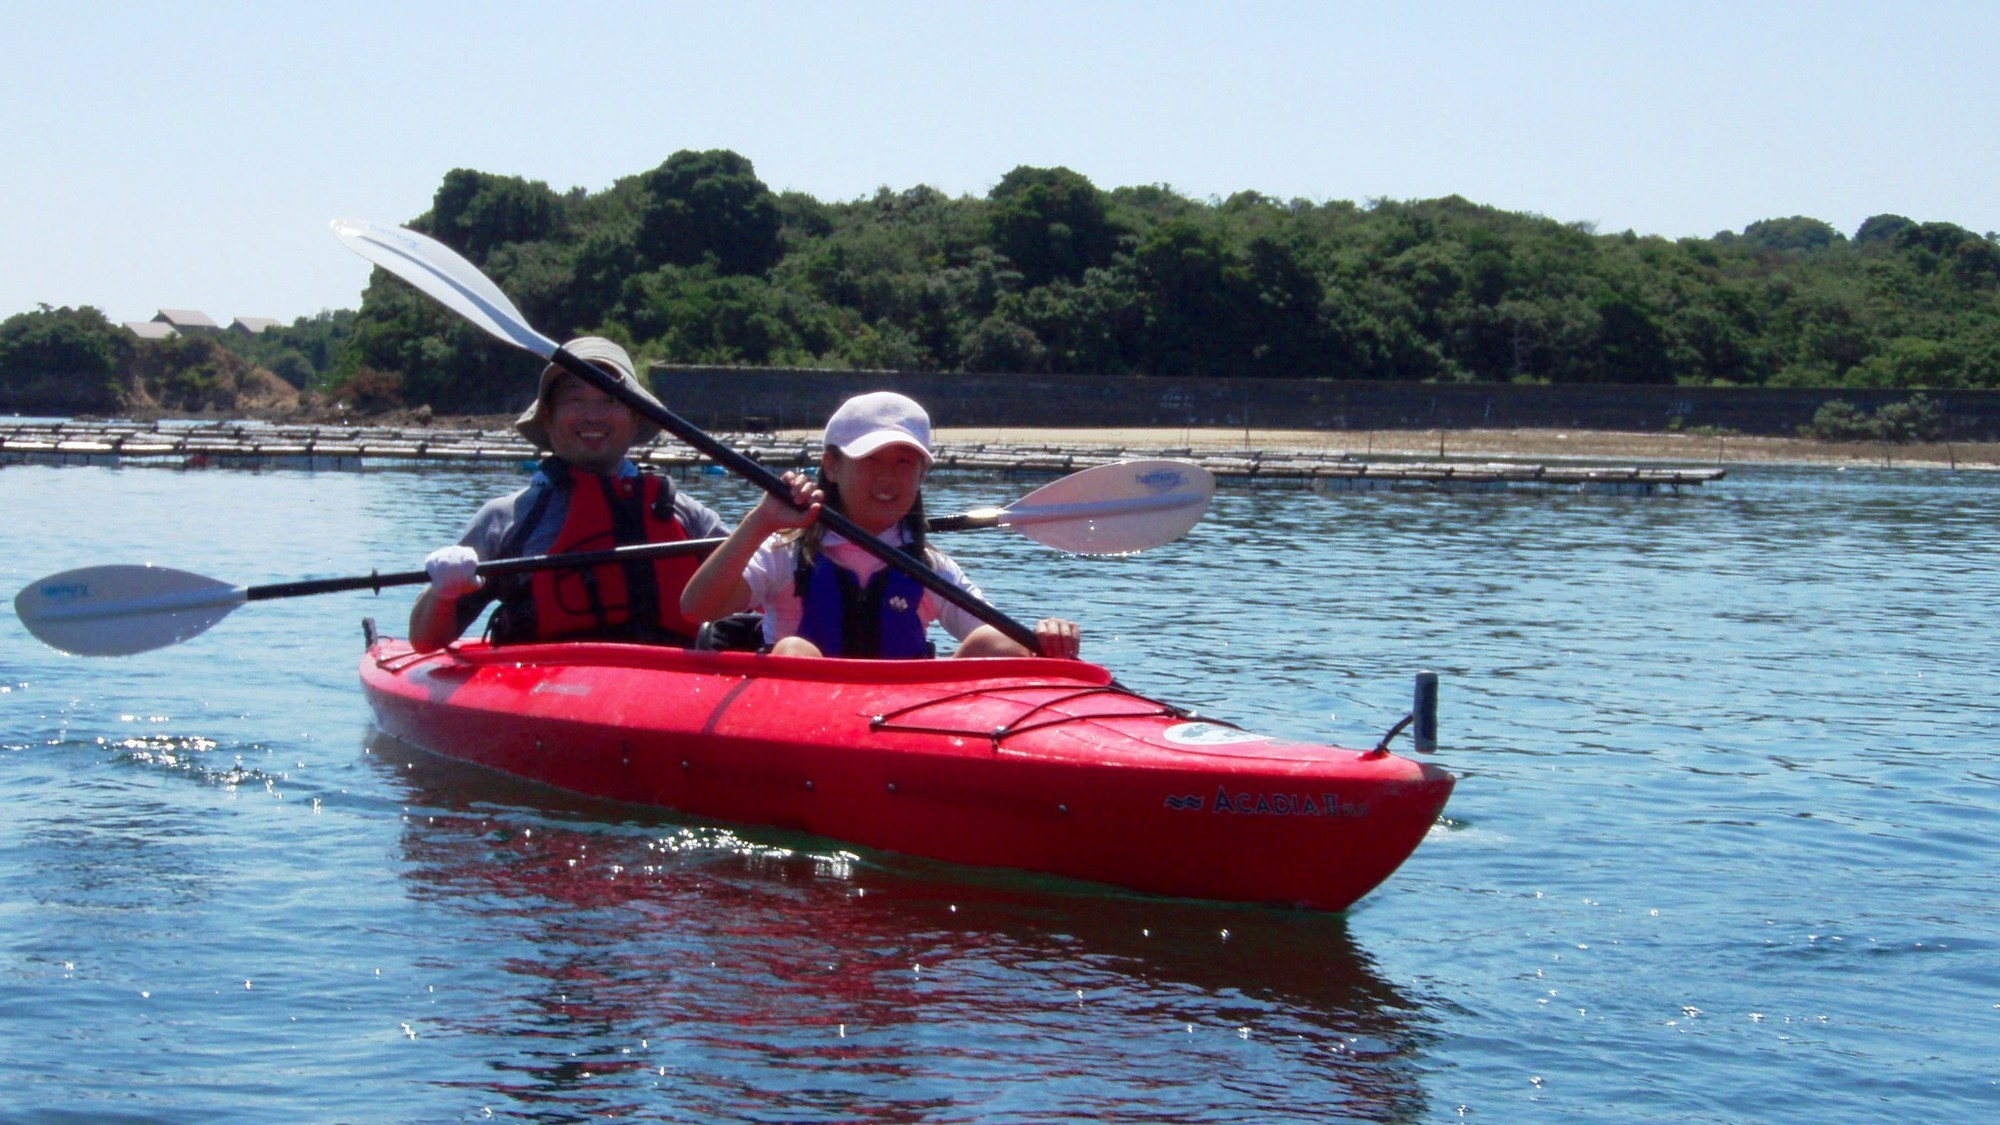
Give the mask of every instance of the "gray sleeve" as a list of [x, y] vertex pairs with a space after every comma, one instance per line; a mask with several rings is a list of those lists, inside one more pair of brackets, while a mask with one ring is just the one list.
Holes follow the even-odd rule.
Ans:
[[[519, 520], [534, 491], [532, 487], [487, 502], [478, 511], [459, 541], [461, 545], [471, 547], [482, 561], [493, 561], [500, 556], [500, 548]], [[457, 629], [462, 635], [499, 596], [501, 582], [488, 581], [479, 589], [460, 599], [457, 604]]]
[[675, 489], [675, 512], [690, 539], [700, 539], [726, 537], [732, 529], [717, 514], [681, 490]]
[[472, 548], [482, 561], [491, 561], [498, 557], [500, 546], [519, 518], [518, 505], [526, 495], [525, 491], [488, 501], [475, 515], [459, 543]]

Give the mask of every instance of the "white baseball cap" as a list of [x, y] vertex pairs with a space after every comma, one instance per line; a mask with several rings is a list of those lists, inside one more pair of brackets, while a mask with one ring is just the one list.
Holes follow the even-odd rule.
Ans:
[[878, 391], [850, 398], [831, 417], [825, 431], [825, 445], [851, 458], [865, 457], [889, 445], [899, 443], [912, 446], [922, 454], [927, 464], [932, 460], [930, 448], [931, 430], [929, 418], [924, 409], [912, 399], [894, 392]]
[[[611, 340], [595, 336], [584, 336], [563, 344], [563, 350], [615, 375], [619, 381], [657, 405], [658, 401], [636, 377], [634, 364], [624, 348]], [[535, 402], [516, 420], [515, 429], [538, 449], [552, 450], [548, 429], [551, 393], [560, 378], [570, 373], [560, 366], [549, 364], [541, 373]], [[634, 445], [643, 445], [659, 434], [659, 427], [640, 414]]]

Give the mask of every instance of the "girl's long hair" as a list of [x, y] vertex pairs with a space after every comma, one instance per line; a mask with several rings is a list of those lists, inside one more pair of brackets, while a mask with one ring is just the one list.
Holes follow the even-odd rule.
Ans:
[[[905, 532], [906, 542], [901, 549], [929, 565], [936, 565], [927, 541], [927, 522], [922, 489], [920, 485], [911, 507], [900, 522]], [[799, 544], [799, 556], [804, 565], [811, 565], [818, 557], [825, 530], [823, 522], [815, 520], [811, 525], [781, 533], [781, 540]], [[818, 486], [823, 493], [825, 506], [847, 514], [836, 483], [826, 478], [822, 471]], [[846, 456], [830, 448], [827, 453], [836, 456]]]

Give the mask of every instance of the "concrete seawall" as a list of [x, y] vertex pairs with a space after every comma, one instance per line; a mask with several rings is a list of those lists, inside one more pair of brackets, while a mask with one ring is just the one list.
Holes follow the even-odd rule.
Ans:
[[[1869, 412], [1913, 397], [1903, 390], [1624, 386], [1537, 386], [1258, 379], [971, 374], [653, 365], [653, 383], [673, 410], [699, 425], [734, 430], [817, 428], [850, 395], [876, 389], [898, 390], [924, 403], [939, 426], [1206, 428], [1365, 430], [1383, 429], [1564, 428], [1650, 432], [1704, 428], [1754, 435], [1795, 435], [1827, 401], [1845, 401]], [[1946, 436], [1963, 441], [2000, 441], [2000, 391], [1924, 391], [1946, 425]]]

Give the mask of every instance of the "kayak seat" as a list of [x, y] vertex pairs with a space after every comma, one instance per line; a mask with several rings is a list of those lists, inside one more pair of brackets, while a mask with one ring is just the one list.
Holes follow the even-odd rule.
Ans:
[[702, 624], [694, 646], [697, 651], [725, 651], [758, 652], [764, 647], [761, 613], [740, 613]]

